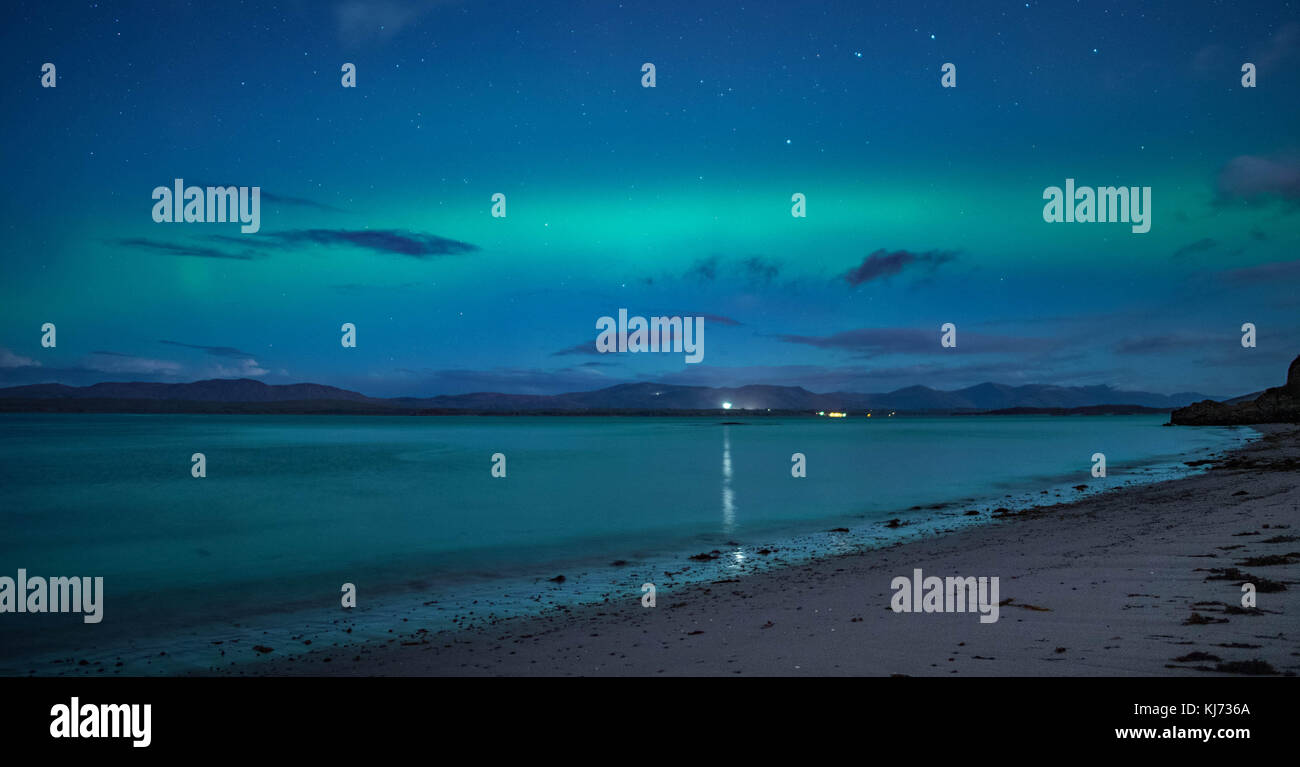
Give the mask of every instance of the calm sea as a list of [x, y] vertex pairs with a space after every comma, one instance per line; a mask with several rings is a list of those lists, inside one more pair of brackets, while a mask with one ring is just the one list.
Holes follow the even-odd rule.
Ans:
[[[745, 418], [736, 426], [705, 418], [0, 415], [0, 576], [102, 576], [105, 580], [104, 619], [88, 626], [76, 615], [0, 614], [0, 673], [163, 673], [229, 663], [223, 649], [300, 641], [304, 633], [354, 629], [349, 638], [381, 637], [404, 617], [399, 629], [438, 628], [565, 603], [640, 598], [643, 581], [664, 587], [988, 520], [963, 512], [1067, 498], [1128, 483], [1152, 481], [1193, 471], [1183, 463], [1238, 444], [1254, 435], [1248, 429], [1164, 428], [1165, 417]], [[356, 585], [359, 607], [345, 612], [338, 601], [343, 583]], [[1091, 477], [1092, 455], [1106, 454], [1108, 478]], [[207, 478], [191, 477], [191, 454], [206, 455]], [[791, 477], [793, 453], [805, 455], [807, 478]], [[505, 454], [506, 478], [492, 477], [492, 454]], [[907, 524], [892, 530], [881, 523], [894, 517]], [[712, 552], [708, 562], [687, 557]]]

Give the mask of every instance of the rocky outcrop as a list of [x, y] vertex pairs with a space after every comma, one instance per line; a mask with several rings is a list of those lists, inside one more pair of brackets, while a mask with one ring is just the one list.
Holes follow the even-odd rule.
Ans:
[[1273, 423], [1300, 423], [1300, 355], [1289, 366], [1286, 382], [1283, 386], [1268, 389], [1252, 401], [1229, 405], [1211, 400], [1205, 400], [1174, 411], [1171, 415], [1171, 423], [1175, 425], [1235, 425]]

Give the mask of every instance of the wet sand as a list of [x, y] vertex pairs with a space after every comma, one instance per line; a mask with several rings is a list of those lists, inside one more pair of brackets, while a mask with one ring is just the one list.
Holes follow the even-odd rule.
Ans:
[[[1300, 429], [1263, 425], [1264, 438], [1224, 457], [1206, 474], [1092, 496], [1080, 501], [1040, 507], [948, 534], [765, 572], [659, 594], [655, 608], [642, 607], [640, 591], [595, 607], [549, 609], [542, 617], [507, 619], [454, 632], [421, 631], [417, 615], [402, 624], [386, 642], [349, 643], [320, 635], [313, 650], [288, 659], [271, 657], [218, 670], [221, 674], [513, 676], [574, 675], [711, 676], [950, 675], [983, 676], [1141, 676], [1252, 673], [1296, 674], [1300, 660]], [[889, 608], [894, 576], [910, 576], [917, 567], [926, 575], [1000, 578], [999, 621], [983, 624], [976, 613], [895, 613]], [[1256, 607], [1242, 607], [1242, 581], [1256, 583]]]

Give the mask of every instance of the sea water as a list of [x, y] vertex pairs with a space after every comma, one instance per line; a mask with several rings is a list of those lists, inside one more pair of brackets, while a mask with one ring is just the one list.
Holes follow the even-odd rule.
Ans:
[[[0, 673], [172, 673], [230, 662], [220, 651], [274, 637], [282, 653], [285, 642], [346, 624], [349, 639], [382, 638], [390, 629], [455, 628], [474, 618], [502, 616], [568, 603], [641, 598], [643, 581], [663, 588], [986, 521], [991, 508], [1078, 497], [1077, 484], [1092, 492], [1189, 473], [1186, 463], [1251, 439], [1249, 429], [1163, 427], [1167, 416], [989, 416], [852, 418], [700, 417], [451, 417], [447, 416], [0, 415], [0, 576], [104, 577], [103, 620], [90, 626], [77, 615], [0, 614]], [[345, 582], [356, 586], [357, 608], [342, 609], [339, 595]], [[205, 454], [206, 478], [191, 476], [192, 454]], [[1092, 476], [1093, 454], [1106, 456], [1107, 478]], [[792, 477], [792, 454], [806, 457], [806, 477]], [[505, 477], [492, 476], [495, 453], [505, 456]]]

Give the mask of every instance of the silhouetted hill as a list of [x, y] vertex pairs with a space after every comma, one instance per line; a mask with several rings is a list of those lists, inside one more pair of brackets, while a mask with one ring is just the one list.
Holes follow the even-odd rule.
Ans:
[[270, 385], [251, 379], [210, 379], [190, 383], [108, 382], [82, 387], [72, 387], [59, 384], [39, 384], [0, 389], [0, 398], [80, 399], [146, 399], [206, 402], [258, 402], [328, 400], [363, 401], [372, 399], [359, 393], [324, 385], [308, 383], [285, 385]]
[[1300, 355], [1289, 366], [1285, 383], [1281, 386], [1268, 389], [1252, 399], [1245, 401], [1240, 398], [1223, 402], [1204, 400], [1174, 411], [1171, 415], [1170, 423], [1176, 425], [1237, 425], [1271, 423], [1300, 423]]
[[[643, 383], [621, 384], [593, 391], [546, 395], [521, 395], [490, 392], [430, 397], [371, 398], [357, 392], [318, 384], [270, 385], [250, 379], [216, 379], [181, 384], [153, 383], [103, 383], [82, 387], [42, 384], [0, 389], [0, 410], [56, 412], [187, 412], [186, 403], [222, 403], [230, 405], [278, 405], [264, 408], [220, 408], [190, 406], [188, 412], [335, 412], [395, 413], [463, 411], [468, 412], [555, 412], [713, 411], [730, 402], [732, 409], [766, 411], [894, 410], [900, 412], [971, 412], [1028, 408], [1059, 410], [1103, 406], [1131, 406], [1172, 410], [1207, 397], [1194, 393], [1168, 395], [1118, 390], [1105, 386], [1072, 387], [986, 383], [950, 392], [917, 385], [885, 393], [811, 392], [801, 387], [754, 385], [738, 387], [709, 387]], [[144, 407], [139, 401], [159, 401], [173, 404]], [[314, 403], [330, 403], [327, 408], [308, 404]]]
[[1071, 408], [1054, 408], [1022, 407], [985, 411], [978, 411], [982, 415], [1051, 415], [1058, 416], [1081, 415], [1125, 415], [1154, 414], [1168, 412], [1168, 408], [1154, 408], [1132, 405], [1096, 405]]
[[1224, 400], [1222, 400], [1222, 404], [1231, 405], [1247, 402], [1252, 402], [1264, 392], [1261, 390], [1248, 394]]

